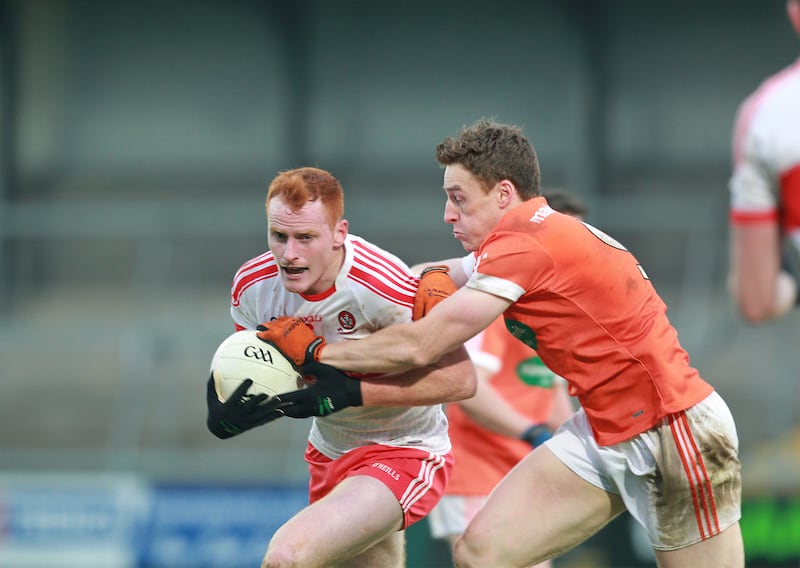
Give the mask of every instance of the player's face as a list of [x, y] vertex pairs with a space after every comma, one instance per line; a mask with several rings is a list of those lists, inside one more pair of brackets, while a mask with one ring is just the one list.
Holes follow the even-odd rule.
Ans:
[[344, 254], [343, 244], [347, 233], [347, 220], [339, 220], [332, 230], [325, 208], [319, 200], [310, 201], [299, 210], [293, 212], [281, 197], [274, 197], [268, 204], [267, 213], [269, 240], [269, 246], [279, 266], [281, 279], [286, 289], [292, 292], [306, 294], [318, 294], [326, 291], [332, 286], [343, 262]]
[[486, 193], [477, 178], [463, 166], [459, 164], [453, 164], [446, 167], [444, 174], [444, 190], [447, 196], [444, 213], [444, 221], [453, 226], [453, 234], [467, 251], [476, 251], [482, 242], [498, 221], [500, 212], [497, 206], [497, 189], [493, 188], [490, 192]]

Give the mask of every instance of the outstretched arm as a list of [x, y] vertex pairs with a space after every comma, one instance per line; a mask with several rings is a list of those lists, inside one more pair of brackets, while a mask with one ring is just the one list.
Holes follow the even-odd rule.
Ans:
[[341, 369], [356, 372], [376, 372], [387, 373], [405, 371], [433, 364], [482, 330], [507, 309], [511, 302], [498, 296], [465, 287], [436, 305], [425, 317], [411, 323], [391, 325], [376, 332], [365, 338], [351, 341], [342, 341], [328, 345], [322, 337], [314, 335], [313, 331], [300, 320], [295, 318], [281, 318], [258, 325], [258, 338], [274, 344], [288, 357], [300, 366], [316, 361]]
[[408, 406], [427, 405], [457, 401], [469, 398], [475, 394], [477, 381], [475, 369], [465, 349], [461, 347], [445, 355], [434, 365], [414, 369], [394, 375], [389, 375], [361, 380], [362, 392], [364, 406]]
[[412, 323], [389, 326], [363, 339], [355, 341], [343, 341], [325, 346], [320, 352], [320, 361], [338, 368], [358, 372], [396, 372], [429, 365], [439, 360], [443, 355], [452, 351], [486, 327], [507, 309], [510, 302], [500, 297], [468, 288], [462, 288], [440, 303], [425, 317]]

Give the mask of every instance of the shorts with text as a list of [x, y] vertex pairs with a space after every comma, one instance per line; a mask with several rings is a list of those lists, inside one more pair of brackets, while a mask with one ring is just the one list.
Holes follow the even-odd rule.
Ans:
[[441, 455], [417, 449], [375, 444], [359, 447], [334, 460], [325, 456], [309, 443], [305, 455], [310, 470], [309, 499], [312, 504], [326, 495], [343, 480], [351, 476], [366, 475], [381, 481], [395, 495], [402, 510], [404, 519], [404, 529], [425, 517], [441, 498], [448, 481], [454, 462], [452, 452]]

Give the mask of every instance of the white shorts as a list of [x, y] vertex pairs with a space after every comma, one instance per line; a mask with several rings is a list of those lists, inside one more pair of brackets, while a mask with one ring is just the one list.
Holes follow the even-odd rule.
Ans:
[[462, 535], [471, 520], [484, 505], [489, 496], [485, 495], [449, 495], [445, 494], [427, 516], [432, 538], [442, 539], [452, 536]]
[[654, 550], [680, 549], [718, 534], [738, 521], [741, 516], [741, 484], [738, 439], [733, 418], [724, 400], [715, 392], [688, 410], [669, 415], [657, 426], [626, 441], [609, 446], [597, 446], [583, 409], [568, 420], [545, 445], [568, 467], [586, 481], [608, 492], [620, 495], [630, 513], [644, 528]]

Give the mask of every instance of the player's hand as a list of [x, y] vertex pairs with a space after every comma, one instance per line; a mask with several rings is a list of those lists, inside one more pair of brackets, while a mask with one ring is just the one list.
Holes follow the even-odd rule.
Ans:
[[544, 424], [535, 424], [526, 429], [521, 435], [520, 438], [535, 448], [552, 438], [552, 431]]
[[207, 426], [210, 432], [221, 439], [227, 439], [255, 427], [272, 421], [284, 415], [283, 411], [279, 409], [277, 403], [274, 398], [267, 401], [267, 394], [249, 395], [245, 393], [252, 383], [250, 379], [245, 379], [226, 402], [220, 402], [216, 392], [213, 376], [208, 379], [207, 390], [207, 403], [208, 409]]
[[307, 363], [319, 360], [321, 351], [325, 344], [325, 339], [314, 334], [313, 330], [300, 319], [288, 317], [281, 317], [274, 320], [257, 325], [257, 336], [262, 340], [274, 344], [284, 355], [290, 359], [299, 367]]
[[287, 393], [276, 395], [273, 399], [279, 399], [278, 407], [287, 416], [295, 418], [305, 418], [313, 416], [324, 417], [348, 407], [363, 405], [360, 381], [349, 376], [332, 366], [314, 361], [301, 367], [304, 376], [313, 380], [306, 388]]
[[412, 318], [415, 321], [423, 317], [437, 304], [455, 292], [457, 288], [449, 275], [449, 267], [442, 265], [429, 266], [421, 272], [419, 286], [416, 293], [413, 307]]

